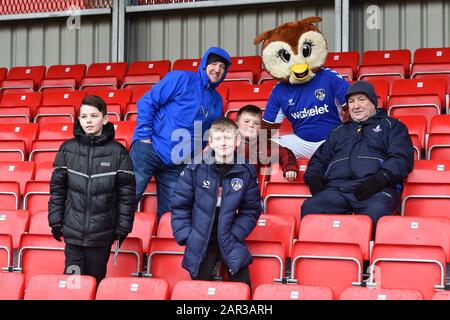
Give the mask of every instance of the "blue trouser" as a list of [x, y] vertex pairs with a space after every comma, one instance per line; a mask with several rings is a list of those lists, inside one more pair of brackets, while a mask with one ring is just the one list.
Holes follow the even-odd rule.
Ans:
[[170, 210], [170, 205], [173, 191], [178, 180], [179, 175], [185, 166], [184, 164], [176, 165], [166, 165], [154, 150], [152, 143], [145, 143], [139, 140], [138, 140], [133, 143], [130, 154], [133, 164], [136, 181], [136, 205], [139, 203], [146, 188], [153, 176], [155, 177], [157, 188], [157, 215], [159, 220], [163, 213]]
[[398, 203], [399, 199], [398, 193], [392, 189], [385, 189], [375, 194], [367, 200], [360, 201], [356, 199], [353, 193], [343, 192], [333, 189], [327, 188], [303, 202], [301, 209], [301, 216], [303, 217], [309, 214], [343, 214], [354, 213], [367, 215], [373, 220], [373, 235], [375, 234], [376, 224], [379, 219], [383, 216], [392, 214]]

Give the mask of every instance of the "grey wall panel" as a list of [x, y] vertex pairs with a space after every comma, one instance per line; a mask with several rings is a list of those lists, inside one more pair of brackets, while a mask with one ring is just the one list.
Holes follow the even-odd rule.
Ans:
[[80, 20], [80, 30], [71, 30], [67, 28], [66, 22], [66, 18], [59, 18], [43, 20], [34, 20], [12, 21], [0, 22], [0, 40], [2, 44], [2, 48], [0, 51], [0, 66], [7, 67], [29, 65], [40, 65], [44, 64], [48, 66], [55, 64], [66, 64], [81, 63], [90, 64], [94, 62], [102, 62], [111, 60], [111, 21], [110, 16], [82, 16]]
[[[400, 1], [351, 1], [350, 10], [350, 50], [356, 50], [361, 53], [368, 50], [377, 50], [410, 49], [412, 53], [418, 48], [425, 47], [450, 47], [449, 25], [450, 21], [450, 0], [432, 0], [428, 1], [422, 0]], [[379, 22], [378, 28], [373, 28], [374, 10], [368, 13], [367, 8], [375, 5], [379, 10], [378, 18]]]
[[168, 59], [172, 61], [181, 58], [199, 58], [209, 46], [219, 46], [225, 48], [232, 56], [243, 55], [254, 55], [260, 53], [260, 46], [253, 46], [253, 39], [262, 32], [275, 27], [283, 23], [314, 15], [322, 16], [325, 20], [318, 25], [324, 33], [329, 44], [329, 49], [333, 51], [334, 43], [334, 0], [308, 2], [302, 1], [280, 4], [276, 2], [268, 5], [233, 7], [220, 8], [220, 11], [214, 8], [193, 10], [173, 11], [153, 11], [142, 13], [129, 13], [127, 31], [127, 61]]

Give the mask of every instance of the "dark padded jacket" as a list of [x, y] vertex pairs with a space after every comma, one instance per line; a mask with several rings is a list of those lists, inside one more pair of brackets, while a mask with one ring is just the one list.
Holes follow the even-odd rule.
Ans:
[[114, 127], [111, 122], [106, 124], [100, 136], [87, 136], [77, 120], [74, 127], [74, 138], [63, 143], [58, 152], [54, 162], [54, 169], [51, 179], [48, 221], [50, 226], [62, 224], [65, 243], [87, 247], [96, 247], [112, 245], [116, 232], [125, 235], [131, 232], [134, 220], [135, 202], [135, 178], [130, 157], [126, 149], [119, 143], [114, 140]]
[[330, 180], [327, 184], [327, 188], [334, 188], [343, 192], [353, 192], [358, 185], [365, 179], [383, 170], [391, 179], [386, 187], [401, 192], [403, 181], [411, 171], [413, 167], [413, 146], [406, 126], [398, 120], [387, 116], [385, 111], [377, 108], [377, 113], [366, 121], [359, 123], [351, 120], [331, 131], [326, 141], [319, 147], [311, 158], [304, 176], [306, 183], [312, 175], [320, 175]]
[[[216, 165], [198, 164], [186, 165], [178, 180], [177, 188], [175, 188], [171, 205], [172, 217], [172, 227], [175, 239], [181, 245], [186, 245], [182, 266], [194, 277], [198, 275], [200, 265], [205, 256], [214, 222], [216, 205], [218, 196], [219, 173]], [[254, 228], [262, 211], [261, 200], [255, 167], [247, 164], [235, 164], [225, 175], [222, 182], [222, 198], [218, 222], [218, 245], [224, 262], [232, 274], [251, 263], [252, 259], [244, 240]]]

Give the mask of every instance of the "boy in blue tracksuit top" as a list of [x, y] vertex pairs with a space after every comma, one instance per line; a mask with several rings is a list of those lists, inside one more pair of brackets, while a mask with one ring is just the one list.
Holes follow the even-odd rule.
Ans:
[[169, 73], [138, 101], [137, 106], [138, 113], [136, 126], [130, 155], [132, 159], [136, 178], [136, 201], [139, 202], [149, 182], [154, 175], [156, 179], [158, 200], [158, 220], [170, 207], [171, 196], [179, 175], [185, 164], [191, 161], [192, 156], [201, 152], [204, 146], [203, 135], [215, 120], [221, 116], [223, 103], [220, 95], [215, 89], [223, 80], [231, 63], [229, 54], [221, 48], [211, 47], [205, 53], [199, 66], [198, 72], [182, 71], [174, 71]]
[[206, 163], [189, 165], [181, 172], [177, 187], [174, 191], [171, 205], [172, 217], [172, 226], [175, 239], [181, 245], [186, 245], [182, 268], [188, 270], [193, 280], [212, 280], [212, 272], [217, 261], [222, 261], [226, 266], [230, 281], [244, 282], [250, 286], [250, 279], [248, 265], [253, 261], [244, 240], [254, 228], [262, 210], [256, 171], [254, 165], [244, 164], [236, 164], [235, 150], [240, 143], [240, 138], [237, 125], [228, 118], [221, 118], [214, 122], [210, 129], [209, 144], [213, 151], [211, 155], [214, 159], [205, 159]]

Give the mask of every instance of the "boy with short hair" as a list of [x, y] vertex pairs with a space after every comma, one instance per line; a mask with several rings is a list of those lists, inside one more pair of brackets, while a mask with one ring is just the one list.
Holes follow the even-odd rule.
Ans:
[[50, 198], [48, 208], [48, 219], [54, 238], [59, 242], [64, 235], [65, 247], [65, 274], [73, 274], [90, 275], [96, 278], [98, 285], [105, 275], [112, 244], [116, 240], [121, 243], [132, 230], [134, 218], [135, 204], [135, 179], [131, 160], [126, 149], [119, 143], [114, 140], [115, 131], [112, 123], [108, 122], [107, 110], [105, 101], [97, 96], [86, 96], [83, 100], [80, 108], [79, 115], [74, 125], [74, 138], [63, 143], [60, 148], [54, 161], [54, 167], [50, 185]]
[[221, 117], [212, 124], [209, 134], [209, 144], [212, 151], [209, 155], [215, 159], [210, 165], [205, 163], [187, 165], [180, 175], [171, 205], [172, 217], [172, 226], [175, 239], [181, 245], [186, 245], [182, 267], [188, 270], [193, 280], [213, 280], [212, 272], [218, 260], [222, 261], [226, 266], [230, 281], [244, 282], [251, 286], [248, 266], [253, 260], [244, 241], [254, 228], [262, 210], [256, 171], [254, 165], [244, 164], [236, 164], [236, 149], [241, 140], [236, 123], [227, 118]]
[[[262, 110], [254, 105], [244, 105], [238, 112], [236, 121], [241, 135], [243, 139], [243, 145], [238, 149], [242, 152], [245, 152], [245, 159], [251, 163], [257, 165], [258, 169], [261, 164], [261, 156], [265, 156], [270, 157], [274, 151], [270, 147], [270, 140], [268, 141], [266, 155], [261, 149], [259, 143], [259, 137], [262, 120]], [[293, 181], [296, 179], [299, 170], [297, 161], [295, 155], [291, 150], [276, 143], [274, 144], [278, 150], [279, 162], [285, 179], [289, 181]]]

